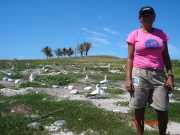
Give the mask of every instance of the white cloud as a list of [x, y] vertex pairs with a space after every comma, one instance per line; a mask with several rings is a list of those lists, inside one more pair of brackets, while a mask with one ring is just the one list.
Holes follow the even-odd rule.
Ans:
[[90, 30], [87, 28], [81, 28], [81, 30], [87, 33], [92, 35], [93, 36], [106, 37], [108, 36], [103, 33], [98, 32]]
[[91, 40], [93, 42], [95, 42], [101, 44], [106, 44], [107, 45], [111, 43], [108, 41], [108, 39], [97, 37], [92, 37], [88, 39]]
[[119, 32], [116, 31], [109, 28], [104, 28], [104, 31], [109, 33], [113, 35], [119, 36], [120, 35]]

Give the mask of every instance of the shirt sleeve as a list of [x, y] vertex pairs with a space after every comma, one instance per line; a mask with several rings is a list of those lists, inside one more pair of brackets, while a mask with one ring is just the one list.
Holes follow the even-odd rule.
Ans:
[[162, 38], [164, 42], [167, 42], [169, 39], [166, 33], [164, 32], [162, 32]]
[[136, 40], [135, 41], [136, 36], [135, 38], [136, 34], [136, 31], [134, 31], [130, 33], [129, 34], [127, 38], [126, 42], [132, 44], [130, 45], [134, 45]]

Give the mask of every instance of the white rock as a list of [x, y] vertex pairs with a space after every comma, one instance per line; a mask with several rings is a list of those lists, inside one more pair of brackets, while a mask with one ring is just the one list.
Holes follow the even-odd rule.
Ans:
[[56, 85], [52, 85], [52, 88], [58, 88], [60, 86]]
[[69, 85], [68, 88], [70, 90], [71, 90], [75, 87], [73, 85]]
[[76, 89], [72, 90], [69, 92], [72, 94], [78, 94], [80, 92]]
[[17, 90], [15, 90], [7, 88], [4, 88], [0, 90], [0, 93], [4, 96], [8, 96], [8, 97], [17, 95]]
[[120, 73], [120, 71], [118, 70], [111, 70], [108, 72], [115, 74], [116, 73]]
[[175, 90], [179, 90], [180, 92], [180, 88], [178, 87], [174, 87]]
[[45, 86], [47, 84], [43, 83], [41, 85]]
[[9, 78], [8, 79], [7, 81], [9, 82], [13, 82], [13, 79]]
[[88, 86], [84, 88], [85, 91], [89, 91], [92, 90], [92, 86]]
[[59, 127], [63, 127], [65, 123], [65, 120], [60, 120], [56, 121], [52, 124]]
[[119, 112], [124, 113], [128, 113], [130, 109], [128, 108], [130, 107], [121, 106], [119, 107], [117, 108], [119, 109], [114, 109], [113, 112]]
[[168, 121], [167, 130], [166, 132], [171, 134], [172, 135], [180, 135], [180, 123], [170, 121], [169, 123]]
[[52, 125], [48, 126], [45, 126], [45, 130], [46, 129], [50, 132], [57, 132], [60, 128], [56, 126]]
[[35, 94], [39, 94], [39, 91], [35, 91]]
[[39, 122], [35, 122], [28, 124], [27, 127], [30, 128], [35, 129], [39, 129], [41, 125]]

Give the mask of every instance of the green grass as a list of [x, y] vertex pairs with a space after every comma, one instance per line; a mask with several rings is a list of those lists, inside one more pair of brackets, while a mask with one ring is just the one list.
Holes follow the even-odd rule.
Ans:
[[[104, 111], [103, 109], [99, 109], [97, 108], [93, 105], [87, 102], [73, 101], [69, 101], [65, 100], [57, 102], [50, 100], [43, 101], [42, 99], [44, 98], [48, 98], [48, 96], [44, 94], [28, 94], [28, 95], [12, 97], [10, 98], [2, 97], [0, 101], [0, 107], [1, 111], [8, 113], [8, 108], [11, 106], [19, 104], [24, 104], [31, 108], [32, 108], [32, 112], [38, 114], [36, 113], [43, 115], [58, 109], [62, 109], [63, 111], [58, 112], [53, 115], [52, 116], [41, 121], [43, 124], [47, 125], [55, 121], [55, 120], [62, 119], [66, 120], [67, 124], [65, 126], [76, 133], [81, 133], [82, 131], [86, 131], [90, 129], [91, 129], [102, 135], [106, 133], [108, 135], [130, 135], [134, 134], [134, 129], [130, 128], [127, 124], [123, 122], [123, 120], [120, 115], [115, 114], [111, 112]], [[45, 130], [36, 130], [38, 131], [31, 130], [26, 128], [27, 123], [31, 122], [31, 120], [32, 119], [23, 117], [23, 115], [19, 116], [14, 115], [16, 116], [11, 116], [5, 117], [7, 116], [0, 117], [0, 133], [7, 134], [15, 134], [32, 135], [36, 133], [39, 134], [45, 134]]]
[[36, 82], [24, 82], [20, 84], [19, 83], [18, 88], [32, 87], [43, 88], [51, 87], [47, 85], [42, 85], [42, 83]]
[[44, 83], [48, 85], [67, 85], [67, 84], [75, 82], [76, 80], [73, 76], [65, 75], [53, 75], [55, 76], [49, 75], [40, 75], [42, 76], [38, 76], [35, 80], [39, 82]]
[[172, 98], [175, 100], [176, 100], [180, 101], [180, 91], [178, 90], [173, 90], [172, 94], [173, 94]]
[[[176, 122], [180, 122], [180, 114], [179, 116], [180, 110], [180, 103], [170, 103], [169, 108], [169, 112], [168, 110], [169, 114], [169, 120], [176, 121]], [[148, 108], [146, 108], [145, 117], [145, 119], [157, 119], [156, 114], [156, 112], [150, 107]]]
[[118, 95], [123, 93], [123, 90], [119, 89], [120, 88], [109, 87], [107, 90], [107, 92], [111, 94], [112, 95]]

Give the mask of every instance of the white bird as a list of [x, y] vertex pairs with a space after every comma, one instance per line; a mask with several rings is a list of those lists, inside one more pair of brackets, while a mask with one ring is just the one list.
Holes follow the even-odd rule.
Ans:
[[18, 80], [14, 80], [16, 81], [13, 83], [18, 84], [22, 83], [22, 80], [20, 79], [16, 79]]
[[29, 81], [31, 82], [34, 81], [35, 77], [34, 73], [31, 73], [29, 77]]
[[89, 94], [92, 95], [99, 95], [97, 94], [102, 95], [105, 93], [104, 90], [101, 89], [99, 84], [96, 85], [96, 90], [93, 91]]
[[32, 82], [35, 80], [36, 76], [40, 75], [42, 73], [39, 71], [35, 71], [37, 72], [32, 72], [29, 77], [29, 81]]
[[85, 81], [89, 80], [88, 79], [88, 75], [86, 73]]
[[104, 80], [100, 81], [100, 84], [107, 84], [108, 83], [107, 76], [106, 74], [104, 77]]

